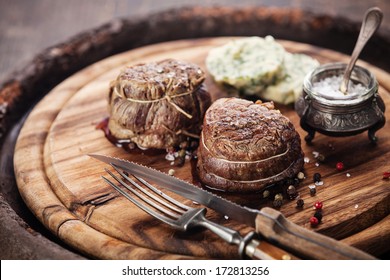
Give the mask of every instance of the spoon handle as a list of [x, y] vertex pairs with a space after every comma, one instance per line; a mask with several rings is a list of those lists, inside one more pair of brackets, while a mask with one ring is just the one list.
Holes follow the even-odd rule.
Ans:
[[367, 10], [364, 17], [360, 31], [358, 39], [352, 54], [351, 59], [349, 63], [346, 68], [340, 88], [340, 91], [345, 94], [347, 93], [348, 85], [351, 73], [358, 58], [362, 50], [368, 41], [380, 25], [383, 17], [382, 11], [378, 7], [374, 7]]

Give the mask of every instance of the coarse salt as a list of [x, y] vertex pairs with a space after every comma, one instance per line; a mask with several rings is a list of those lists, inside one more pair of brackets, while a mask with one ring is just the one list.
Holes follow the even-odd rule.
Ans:
[[169, 154], [166, 154], [165, 159], [169, 161], [174, 161], [175, 160], [175, 156], [171, 153], [167, 153]]
[[[314, 82], [313, 85], [312, 90], [317, 93], [325, 97], [342, 98], [347, 96], [339, 90], [343, 78], [342, 74], [337, 76], [333, 75], [325, 78], [317, 82]], [[361, 95], [367, 91], [366, 87], [359, 83], [355, 83], [350, 80], [347, 91], [348, 94], [353, 94], [354, 96]]]

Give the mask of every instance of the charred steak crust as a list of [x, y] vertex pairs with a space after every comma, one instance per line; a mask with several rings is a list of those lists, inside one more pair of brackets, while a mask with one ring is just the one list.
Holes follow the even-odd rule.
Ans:
[[271, 184], [294, 176], [303, 168], [303, 153], [301, 147], [301, 140], [292, 123], [269, 103], [258, 104], [247, 100], [236, 98], [221, 98], [214, 102], [207, 111], [205, 116], [199, 145], [197, 169], [201, 181], [212, 188], [234, 192], [247, 192], [258, 191]]
[[109, 109], [110, 117], [108, 126], [112, 135], [119, 139], [129, 139], [141, 147], [161, 149], [177, 145], [189, 136], [199, 136], [204, 115], [211, 102], [210, 96], [203, 83], [206, 74], [196, 65], [186, 62], [170, 59], [163, 61], [139, 64], [125, 68], [119, 75], [116, 80], [111, 82], [109, 96]]

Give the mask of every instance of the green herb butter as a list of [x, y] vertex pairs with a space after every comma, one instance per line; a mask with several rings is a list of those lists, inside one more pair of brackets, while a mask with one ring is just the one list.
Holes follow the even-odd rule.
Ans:
[[215, 48], [210, 51], [206, 59], [206, 66], [216, 82], [227, 84], [234, 87], [247, 94], [255, 94], [262, 90], [268, 85], [273, 83], [282, 75], [285, 52], [284, 48], [270, 36], [264, 38], [256, 37], [250, 37], [242, 39], [234, 40], [220, 47]]
[[304, 54], [292, 54], [286, 51], [283, 46], [276, 42], [273, 37], [269, 36], [264, 38], [258, 37], [251, 37], [234, 40], [222, 46], [211, 49], [206, 59], [206, 66], [209, 72], [217, 83], [228, 85], [247, 95], [256, 95], [264, 99], [273, 101], [284, 104], [292, 103], [298, 98], [302, 91], [302, 85], [305, 75], [319, 65], [318, 61]]
[[283, 70], [284, 74], [282, 78], [273, 85], [270, 85], [261, 92], [259, 92], [259, 96], [267, 100], [271, 100], [280, 103], [284, 104], [288, 104], [292, 103], [301, 95], [302, 91], [302, 86], [305, 75], [308, 73], [318, 66], [319, 66], [319, 62], [309, 56], [302, 54], [293, 54], [286, 52], [284, 62]]

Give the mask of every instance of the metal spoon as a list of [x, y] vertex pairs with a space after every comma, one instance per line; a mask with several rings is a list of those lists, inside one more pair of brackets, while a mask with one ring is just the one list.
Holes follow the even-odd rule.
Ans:
[[382, 11], [378, 7], [374, 7], [367, 10], [364, 17], [360, 31], [359, 36], [352, 54], [351, 59], [349, 63], [346, 68], [340, 88], [340, 91], [345, 94], [347, 94], [348, 84], [350, 77], [351, 73], [358, 58], [362, 50], [368, 41], [380, 25], [383, 17]]

